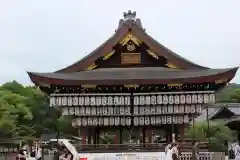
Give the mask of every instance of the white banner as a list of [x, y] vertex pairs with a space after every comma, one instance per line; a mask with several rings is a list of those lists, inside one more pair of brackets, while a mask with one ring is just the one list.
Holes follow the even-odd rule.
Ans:
[[79, 154], [80, 160], [165, 160], [165, 153], [163, 152], [130, 152], [128, 153], [97, 153]]

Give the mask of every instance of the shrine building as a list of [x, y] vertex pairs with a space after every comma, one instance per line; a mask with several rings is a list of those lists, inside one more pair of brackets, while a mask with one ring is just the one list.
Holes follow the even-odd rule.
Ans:
[[109, 132], [115, 136], [114, 141], [115, 144], [126, 144], [133, 143], [137, 144], [160, 143], [170, 142], [173, 140], [184, 141], [184, 129], [188, 126], [192, 118], [201, 114], [202, 110], [206, 105], [215, 103], [215, 92], [224, 87], [234, 78], [238, 68], [213, 69], [196, 64], [184, 58], [162, 45], [149, 35], [143, 26], [140, 19], [136, 17], [136, 12], [124, 12], [124, 17], [120, 20], [117, 28], [111, 37], [100, 46], [80, 60], [69, 66], [54, 72], [45, 73], [27, 72], [33, 83], [50, 96], [50, 106], [61, 109], [63, 115], [74, 117], [72, 123], [75, 128], [79, 130], [79, 136], [82, 136], [82, 144], [101, 144], [103, 135]]

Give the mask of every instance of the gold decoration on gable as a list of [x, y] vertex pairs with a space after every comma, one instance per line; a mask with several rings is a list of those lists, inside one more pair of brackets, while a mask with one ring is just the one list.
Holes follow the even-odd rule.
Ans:
[[128, 34], [125, 36], [124, 37], [119, 43], [123, 46], [127, 44], [130, 40], [134, 42], [133, 43], [137, 45], [137, 46], [141, 46], [140, 45], [142, 42], [132, 34], [128, 33], [130, 34]]
[[139, 87], [139, 85], [133, 84], [126, 84], [128, 85], [124, 85], [124, 87], [129, 88], [135, 88]]
[[224, 79], [215, 80], [215, 83], [218, 84], [224, 83], [228, 81], [228, 79], [226, 78]]
[[147, 50], [148, 54], [154, 58], [156, 59], [160, 59], [158, 58], [160, 57], [153, 52], [149, 50]]
[[175, 87], [180, 87], [184, 84], [168, 84], [168, 86]]
[[168, 63], [165, 65], [172, 69], [179, 69], [177, 66], [171, 63]]
[[92, 65], [87, 68], [87, 70], [92, 70], [96, 68], [97, 66], [94, 62]]
[[86, 84], [81, 86], [84, 88], [96, 88], [96, 85], [90, 84]]
[[127, 47], [128, 52], [129, 50], [130, 52], [135, 50], [136, 48], [134, 44], [127, 44], [126, 49]]
[[116, 51], [113, 51], [109, 53], [103, 57], [103, 60], [106, 60], [110, 58], [115, 52]]

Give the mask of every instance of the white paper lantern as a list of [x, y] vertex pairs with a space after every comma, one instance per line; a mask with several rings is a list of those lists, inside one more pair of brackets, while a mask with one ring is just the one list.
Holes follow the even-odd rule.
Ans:
[[103, 106], [106, 106], [107, 104], [107, 99], [108, 101], [107, 97], [103, 96], [105, 97], [100, 98], [102, 99], [102, 102], [101, 102]]
[[134, 96], [134, 105], [138, 105], [137, 106], [140, 104], [139, 101], [139, 97], [138, 96]]
[[162, 116], [162, 124], [166, 124], [167, 122], [166, 116]]
[[180, 113], [179, 109], [179, 105], [174, 105], [173, 109], [174, 107], [174, 113]]
[[176, 118], [175, 114], [173, 117], [172, 115], [172, 122], [173, 124], [177, 124]]
[[75, 111], [74, 109], [75, 115], [78, 115], [79, 117], [80, 113], [80, 108], [79, 107], [75, 107]]
[[86, 106], [90, 105], [90, 99], [87, 95], [85, 98], [84, 96], [84, 105]]
[[151, 105], [156, 105], [157, 103], [157, 97], [154, 95], [152, 95], [151, 98]]
[[146, 105], [150, 105], [151, 103], [151, 97], [149, 96], [144, 97], [147, 99], [145, 101]]
[[99, 107], [100, 113], [100, 115], [104, 115], [104, 112], [103, 114], [104, 110], [104, 107]]
[[209, 95], [208, 94], [204, 94], [203, 99], [204, 99], [204, 103], [207, 104], [209, 103]]
[[117, 106], [118, 104], [119, 106], [119, 97], [118, 96], [114, 96], [113, 101], [113, 105]]
[[139, 107], [139, 115], [144, 115], [145, 113], [145, 107]]
[[159, 104], [159, 105], [163, 103], [162, 97], [163, 96], [159, 95], [157, 97], [157, 104]]
[[162, 108], [162, 114], [168, 114], [168, 109], [167, 105], [164, 105]]
[[169, 95], [168, 98], [168, 100], [169, 104], [173, 104], [174, 103], [174, 99], [173, 95]]
[[102, 102], [101, 97], [96, 97], [96, 104], [97, 106], [101, 106]]
[[114, 126], [115, 122], [114, 124], [114, 117], [110, 117], [109, 122], [110, 126]]
[[91, 106], [95, 106], [96, 105], [96, 101], [95, 97], [91, 97], [90, 100], [90, 104]]
[[185, 115], [183, 118], [183, 123], [187, 124], [188, 122], [189, 124], [189, 116]]
[[91, 115], [96, 115], [97, 114], [96, 111], [96, 107], [91, 107]]
[[144, 125], [144, 117], [139, 117], [139, 119], [140, 125]]
[[121, 125], [120, 124], [120, 117], [115, 117], [115, 126]]
[[131, 108], [129, 107], [125, 107], [125, 115], [131, 115]]
[[150, 121], [149, 117], [145, 117], [144, 120], [144, 124], [146, 125], [150, 125]]
[[125, 105], [125, 100], [124, 96], [120, 96], [119, 99], [119, 105]]
[[84, 97], [79, 97], [79, 106], [83, 106], [85, 104], [84, 101]]
[[131, 125], [131, 119], [132, 118], [128, 117], [126, 119], [126, 125], [129, 126]]
[[131, 104], [130, 100], [130, 96], [126, 96], [125, 99], [125, 104], [123, 105], [130, 105]]
[[135, 106], [133, 110], [133, 114], [136, 115], [140, 114], [139, 113], [139, 107], [137, 107]]
[[134, 117], [134, 125], [137, 126], [139, 125], [139, 121], [138, 117]]
[[93, 125], [93, 119], [90, 117], [88, 117], [88, 125], [91, 126]]
[[150, 113], [150, 107], [145, 107], [145, 112], [144, 113], [145, 115], [149, 115]]
[[174, 98], [174, 102], [175, 104], [179, 104], [180, 103], [180, 99], [179, 95], [175, 95]]
[[67, 106], [68, 105], [67, 102], [68, 101], [67, 97], [62, 97], [62, 103], [61, 101], [62, 105], [63, 106]]
[[170, 105], [168, 107], [168, 114], [170, 114], [175, 113], [173, 111], [173, 107], [174, 106]]
[[144, 96], [140, 96], [139, 99], [140, 105], [145, 105], [145, 97]]
[[124, 115], [125, 113], [125, 108], [124, 107], [120, 107], [120, 115]]
[[192, 96], [188, 94], [187, 96], [186, 94], [186, 102], [187, 104], [191, 104], [191, 100]]
[[155, 125], [156, 124], [156, 120], [155, 116], [151, 116], [150, 118], [151, 122], [151, 125]]
[[62, 98], [61, 97], [57, 97], [56, 100], [56, 104], [57, 106], [61, 106], [62, 104]]
[[166, 104], [164, 105], [168, 104], [168, 97], [169, 96], [165, 95], [163, 97], [163, 104]]
[[189, 114], [190, 112], [191, 114], [191, 109], [189, 105], [186, 105], [185, 108], [185, 113]]
[[108, 117], [104, 117], [104, 123], [103, 121], [104, 125], [104, 126], [108, 126], [109, 124], [109, 118]]
[[113, 97], [109, 96], [107, 99], [107, 105], [111, 105], [109, 106], [113, 105]]
[[108, 111], [107, 107], [103, 107], [102, 110], [102, 114], [104, 115], [108, 115]]
[[108, 109], [109, 115], [113, 115], [114, 114], [114, 110], [113, 107], [108, 107]]
[[96, 126], [98, 125], [98, 119], [99, 118], [95, 117], [93, 119], [93, 125]]
[[114, 113], [115, 115], [119, 115], [120, 113], [119, 109], [120, 111], [119, 107], [114, 107]]
[[151, 115], [155, 115], [156, 113], [156, 108], [157, 107], [154, 106], [150, 107], [150, 113]]
[[179, 113], [185, 113], [185, 106], [184, 105], [180, 105], [179, 108]]
[[157, 125], [162, 124], [162, 117], [160, 116], [156, 116], [156, 123]]
[[198, 96], [195, 94], [193, 94], [192, 97], [192, 103], [194, 104], [198, 102]]
[[196, 107], [196, 112], [198, 113], [202, 113], [202, 105], [201, 104], [197, 104]]
[[162, 115], [162, 107], [161, 106], [157, 106], [156, 109], [156, 114], [160, 115], [161, 113]]
[[50, 100], [50, 107], [52, 107], [56, 105], [56, 98], [55, 97], [51, 97]]
[[78, 97], [74, 96], [76, 97], [73, 97], [73, 106], [78, 106]]
[[210, 94], [209, 97], [209, 103], [211, 104], [215, 104], [215, 94]]
[[167, 116], [166, 121], [167, 124], [172, 124], [172, 117], [171, 116]]
[[185, 104], [186, 100], [185, 95], [180, 95], [180, 104]]
[[198, 94], [198, 103], [203, 103], [204, 99], [203, 100], [203, 95], [202, 94]]
[[103, 119], [103, 117], [99, 117], [98, 119], [98, 123], [100, 126], [104, 124]]
[[91, 114], [91, 108], [89, 107], [84, 108], [86, 109], [86, 113], [84, 114], [89, 115]]
[[126, 120], [125, 117], [121, 117], [120, 119], [122, 127], [123, 126], [127, 125], [126, 124]]
[[193, 115], [196, 111], [195, 106], [193, 103], [190, 107], [191, 108], [191, 112]]

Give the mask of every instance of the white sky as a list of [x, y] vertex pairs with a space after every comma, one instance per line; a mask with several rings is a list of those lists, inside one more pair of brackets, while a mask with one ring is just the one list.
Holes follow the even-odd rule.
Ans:
[[[118, 24], [119, 19], [122, 18], [122, 13], [130, 9], [137, 12], [137, 17], [141, 18], [144, 27], [148, 33], [161, 43], [175, 52], [188, 59], [198, 64], [213, 68], [227, 68], [240, 66], [240, 0], [150, 0], [146, 1], [136, 0], [123, 0], [119, 1], [109, 0], [26, 0], [0, 0], [0, 84], [4, 83], [8, 81], [16, 80], [24, 84], [31, 84], [31, 83], [25, 71], [44, 72], [51, 72], [67, 66], [78, 60], [93, 50], [112, 35]], [[232, 82], [240, 83], [240, 71]]]

